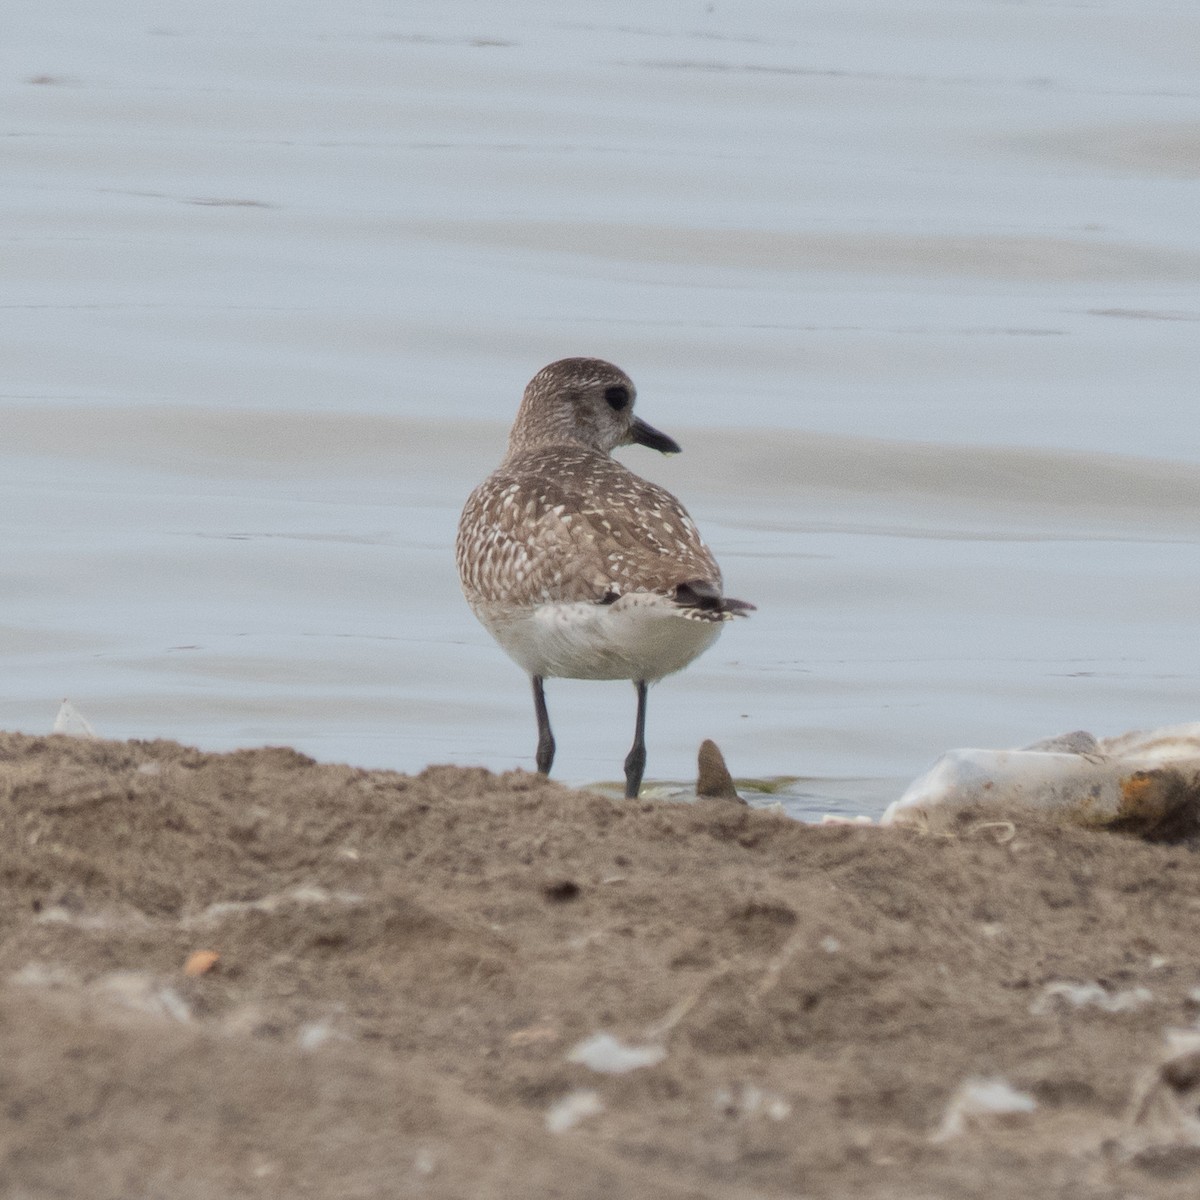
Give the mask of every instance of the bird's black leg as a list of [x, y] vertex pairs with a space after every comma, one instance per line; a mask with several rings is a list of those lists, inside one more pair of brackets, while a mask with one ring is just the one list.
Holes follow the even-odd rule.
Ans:
[[532, 681], [535, 709], [538, 725], [538, 744], [536, 754], [537, 771], [544, 775], [549, 775], [553, 761], [556, 747], [550, 725], [544, 692], [543, 677], [534, 675]]
[[634, 681], [637, 694], [637, 712], [634, 743], [624, 762], [626, 781], [625, 795], [628, 800], [638, 797], [646, 762], [645, 734], [645, 715], [648, 686], [644, 680]]

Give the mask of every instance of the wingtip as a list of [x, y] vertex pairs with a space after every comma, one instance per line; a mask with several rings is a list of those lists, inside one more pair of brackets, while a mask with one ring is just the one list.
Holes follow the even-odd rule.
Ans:
[[757, 606], [752, 603], [732, 598], [724, 598], [724, 605], [725, 610], [730, 616], [744, 617], [748, 616], [751, 612], [757, 611]]

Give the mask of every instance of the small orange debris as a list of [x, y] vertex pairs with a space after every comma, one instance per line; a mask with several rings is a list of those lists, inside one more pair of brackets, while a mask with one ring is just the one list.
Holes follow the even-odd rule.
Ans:
[[220, 954], [212, 950], [196, 950], [189, 955], [184, 966], [184, 974], [194, 977], [209, 973], [216, 966], [220, 959]]
[[1136, 810], [1143, 808], [1152, 802], [1155, 779], [1155, 773], [1150, 771], [1136, 771], [1120, 780], [1120, 785], [1125, 807]]

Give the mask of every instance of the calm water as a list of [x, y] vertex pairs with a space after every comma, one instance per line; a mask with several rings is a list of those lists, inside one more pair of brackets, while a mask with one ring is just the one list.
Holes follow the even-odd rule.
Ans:
[[[430, 761], [531, 767], [535, 729], [525, 679], [476, 625], [458, 593], [450, 543], [464, 495], [497, 461], [524, 382], [543, 363], [571, 353], [611, 357], [638, 381], [641, 414], [685, 446], [673, 461], [631, 448], [623, 460], [680, 494], [724, 564], [729, 591], [760, 606], [691, 668], [651, 693], [649, 778], [688, 780], [701, 737], [716, 738], [736, 775], [800, 777], [786, 792], [792, 811], [878, 811], [946, 746], [1018, 744], [1071, 727], [1102, 733], [1200, 718], [1200, 418], [1195, 414], [1200, 331], [1200, 6], [1164, 1], [585, 4], [163, 3], [7, 0], [2, 63], [0, 470], [0, 725], [41, 733], [67, 695], [106, 736], [176, 738], [210, 748], [289, 742], [322, 759], [416, 770]], [[549, 689], [564, 780], [615, 779], [632, 733], [632, 688], [562, 680]]]

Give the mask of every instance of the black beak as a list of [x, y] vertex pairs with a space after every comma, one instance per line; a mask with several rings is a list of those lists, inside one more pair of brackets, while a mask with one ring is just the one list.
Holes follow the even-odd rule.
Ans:
[[650, 426], [638, 418], [634, 418], [629, 428], [629, 439], [631, 443], [638, 444], [657, 450], [664, 454], [675, 454], [681, 452], [681, 447], [673, 439]]

